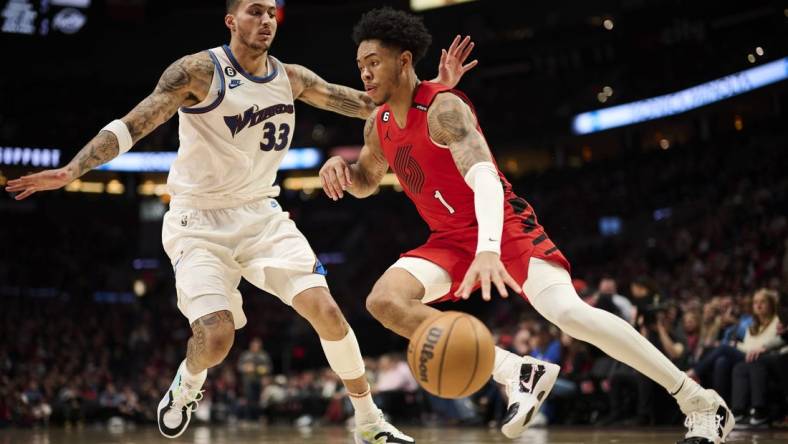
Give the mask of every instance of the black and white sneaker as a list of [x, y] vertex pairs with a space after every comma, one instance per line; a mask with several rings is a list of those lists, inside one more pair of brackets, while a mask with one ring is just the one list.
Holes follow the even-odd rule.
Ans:
[[188, 385], [183, 383], [182, 375], [185, 364], [185, 360], [179, 368], [177, 373], [171, 385], [158, 405], [158, 412], [157, 416], [159, 429], [162, 435], [168, 438], [176, 438], [183, 434], [189, 424], [192, 413], [198, 408], [198, 402], [202, 399], [204, 390], [200, 390], [204, 381], [199, 382], [199, 384]]
[[735, 418], [723, 399], [714, 390], [703, 390], [696, 399], [692, 400], [696, 408], [688, 413], [684, 425], [689, 429], [683, 440], [677, 442], [677, 444], [719, 444], [724, 443], [735, 425]]
[[558, 365], [528, 357], [523, 357], [523, 363], [507, 380], [505, 387], [508, 398], [508, 410], [502, 428], [502, 432], [506, 437], [513, 439], [522, 435], [525, 430], [537, 415], [538, 410], [551, 391], [557, 379], [560, 369]]

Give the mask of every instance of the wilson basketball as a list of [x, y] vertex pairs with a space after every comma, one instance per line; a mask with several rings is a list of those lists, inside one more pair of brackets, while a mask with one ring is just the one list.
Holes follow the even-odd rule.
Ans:
[[468, 396], [479, 390], [489, 379], [493, 369], [495, 350], [492, 335], [483, 323], [473, 316], [460, 312], [448, 311], [427, 319], [417, 329], [411, 339], [408, 349], [408, 363], [418, 383], [428, 392], [443, 398], [460, 398]]

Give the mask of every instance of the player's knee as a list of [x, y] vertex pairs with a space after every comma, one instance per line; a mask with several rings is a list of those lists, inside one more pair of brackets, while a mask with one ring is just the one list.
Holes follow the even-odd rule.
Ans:
[[346, 335], [349, 328], [343, 314], [335, 301], [327, 291], [322, 290], [308, 291], [294, 300], [294, 307], [299, 314], [309, 322], [322, 338], [333, 340], [337, 340], [342, 338]]
[[590, 306], [584, 307], [573, 305], [562, 307], [554, 313], [552, 322], [560, 329], [576, 339], [584, 340], [587, 336], [585, 333], [587, 329], [586, 320], [585, 322], [586, 317], [583, 312], [585, 309], [592, 310], [594, 309]]
[[226, 358], [234, 342], [234, 325], [230, 322], [228, 323], [222, 323], [212, 328], [204, 330], [204, 349], [202, 359], [211, 367], [219, 364]]
[[329, 330], [328, 333], [333, 337], [344, 337], [348, 330], [348, 326], [343, 314], [335, 301], [331, 298], [327, 299], [329, 300], [321, 301], [317, 309], [319, 321], [321, 324], [325, 326], [324, 330]]
[[393, 295], [386, 291], [375, 287], [366, 300], [366, 308], [377, 320], [384, 321], [391, 316], [397, 316], [398, 310], [398, 305]]

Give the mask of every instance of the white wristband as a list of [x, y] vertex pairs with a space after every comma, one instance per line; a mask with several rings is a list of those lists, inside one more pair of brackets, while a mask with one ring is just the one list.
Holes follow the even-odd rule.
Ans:
[[503, 187], [496, 167], [490, 162], [481, 162], [472, 166], [465, 176], [466, 183], [474, 190], [474, 196], [475, 212], [478, 225], [478, 235], [477, 252], [488, 251], [500, 254], [501, 237], [503, 225], [503, 212], [504, 198]]
[[133, 140], [126, 124], [121, 119], [116, 119], [104, 127], [101, 131], [107, 131], [113, 133], [117, 138], [119, 145], [119, 155], [128, 152], [133, 145]]

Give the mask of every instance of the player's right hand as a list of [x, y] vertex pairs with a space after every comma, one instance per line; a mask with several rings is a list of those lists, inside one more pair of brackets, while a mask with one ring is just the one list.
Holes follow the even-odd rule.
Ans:
[[478, 253], [468, 270], [461, 284], [455, 293], [455, 296], [467, 300], [477, 283], [481, 282], [482, 296], [485, 301], [490, 301], [491, 297], [490, 293], [491, 287], [493, 283], [501, 296], [505, 298], [509, 296], [506, 287], [507, 285], [519, 294], [522, 294], [522, 289], [507, 271], [500, 259], [500, 255], [493, 252], [482, 251]]
[[327, 161], [320, 170], [319, 174], [324, 191], [328, 197], [336, 201], [344, 197], [344, 191], [352, 185], [350, 168], [346, 161], [341, 156], [334, 156]]
[[58, 168], [60, 169], [46, 170], [37, 173], [24, 176], [17, 179], [9, 180], [6, 187], [6, 191], [13, 194], [16, 200], [22, 200], [39, 191], [53, 190], [62, 188], [73, 180], [72, 174], [65, 168]]

